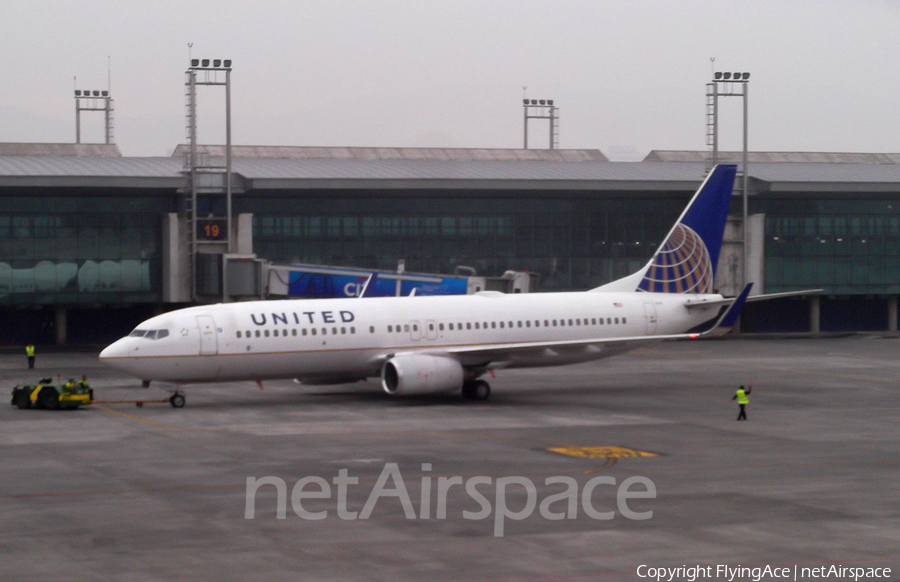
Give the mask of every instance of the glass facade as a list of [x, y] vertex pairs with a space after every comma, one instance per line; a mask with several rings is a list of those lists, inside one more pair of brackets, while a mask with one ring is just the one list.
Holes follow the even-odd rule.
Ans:
[[161, 214], [173, 210], [174, 199], [167, 190], [168, 196], [135, 196], [131, 190], [109, 190], [85, 192], [75, 189], [53, 192], [58, 196], [48, 197], [44, 189], [8, 189], [0, 199], [0, 304], [77, 304], [148, 303], [161, 302]]
[[[630, 274], [644, 265], [683, 209], [693, 192], [480, 191], [474, 190], [254, 190], [235, 195], [234, 212], [254, 214], [253, 247], [259, 257], [281, 264], [296, 262], [393, 270], [402, 258], [409, 272], [452, 273], [457, 265], [474, 267], [481, 275], [498, 276], [508, 269], [536, 271], [542, 291], [588, 289]], [[162, 215], [181, 210], [184, 199], [173, 189], [4, 187], [0, 199], [0, 305], [66, 306], [90, 309], [96, 306], [162, 304]], [[835, 303], [836, 313], [855, 313], [877, 328], [884, 322], [865, 311], [880, 296], [900, 295], [900, 194], [844, 192], [816, 198], [813, 193], [768, 193], [750, 196], [750, 213], [765, 213], [765, 291], [770, 293], [822, 287], [827, 295], [860, 299], [865, 305], [845, 310], [850, 303]], [[748, 307], [763, 330], [771, 319], [774, 330], [793, 320], [799, 329], [806, 325], [806, 302], [797, 299], [790, 317], [769, 317], [777, 303]], [[867, 324], [839, 319], [825, 296], [822, 308], [823, 329], [867, 329]], [[222, 212], [201, 198], [201, 211]], [[740, 199], [734, 198], [731, 212], [740, 213]]]
[[823, 288], [829, 295], [900, 294], [900, 196], [894, 200], [854, 193], [848, 193], [839, 199], [822, 200], [792, 199], [754, 200], [750, 212], [765, 212], [765, 282], [767, 293], [814, 288]]
[[279, 263], [297, 262], [394, 270], [398, 259], [405, 259], [407, 271], [451, 273], [457, 265], [473, 266], [481, 275], [498, 276], [507, 270], [527, 270], [539, 273], [541, 290], [588, 289], [626, 275], [643, 266], [681, 212], [691, 193], [661, 198], [639, 193], [605, 194], [602, 199], [585, 198], [581, 192], [527, 193], [517, 197], [467, 196], [450, 198], [445, 193], [417, 192], [403, 198], [350, 197], [303, 192], [303, 196], [244, 198], [238, 206], [240, 211], [254, 213], [254, 249], [257, 255]]

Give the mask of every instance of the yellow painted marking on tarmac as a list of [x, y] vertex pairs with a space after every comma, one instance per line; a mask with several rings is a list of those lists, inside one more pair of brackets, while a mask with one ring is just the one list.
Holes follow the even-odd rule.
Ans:
[[208, 428], [182, 427], [164, 424], [147, 419], [110, 408], [100, 406], [96, 406], [98, 409], [116, 414], [155, 426], [171, 430], [197, 431], [200, 432], [233, 432], [228, 429], [222, 428]]
[[178, 427], [167, 425], [153, 421], [130, 414], [102, 406], [95, 406], [95, 408], [108, 412], [120, 415], [131, 419], [136, 420], [159, 427], [163, 428], [172, 429], [178, 429]]
[[565, 447], [556, 447], [547, 449], [548, 451], [564, 455], [580, 458], [596, 459], [601, 458], [609, 459], [613, 458], [632, 457], [654, 457], [660, 454], [623, 447], [613, 446], [595, 446], [591, 447], [579, 446], [567, 446]]

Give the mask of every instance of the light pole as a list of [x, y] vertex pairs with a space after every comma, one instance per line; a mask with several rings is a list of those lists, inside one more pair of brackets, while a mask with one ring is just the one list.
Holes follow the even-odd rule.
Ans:
[[[191, 201], [190, 214], [192, 269], [192, 299], [197, 300], [197, 263], [200, 245], [217, 250], [215, 254], [234, 253], [234, 242], [232, 218], [232, 191], [231, 96], [230, 87], [232, 64], [231, 59], [190, 59], [190, 66], [186, 72], [187, 126], [189, 145], [189, 168]], [[197, 103], [196, 94], [198, 86], [223, 86], [225, 91], [225, 117], [226, 135], [224, 166], [210, 163], [204, 160], [198, 154], [197, 117]], [[198, 196], [201, 192], [204, 196], [225, 195], [225, 217], [208, 216], [201, 218], [198, 214]], [[224, 276], [222, 286], [223, 300], [226, 301]]]
[[549, 149], [558, 149], [559, 141], [559, 126], [558, 107], [555, 107], [552, 99], [527, 99], [523, 99], [524, 119], [524, 149], [528, 149], [528, 123], [529, 119], [549, 119], [550, 123], [549, 144]]
[[105, 113], [105, 144], [113, 144], [113, 100], [108, 90], [81, 90], [75, 89], [74, 92], [76, 108], [76, 144], [81, 144], [81, 125], [80, 120], [82, 111], [100, 111]]
[[718, 97], [741, 97], [743, 101], [743, 143], [741, 176], [742, 186], [742, 281], [740, 287], [746, 286], [748, 278], [748, 239], [747, 235], [748, 225], [748, 91], [750, 72], [715, 72], [712, 81], [707, 84], [707, 104], [708, 144], [711, 148], [710, 168], [718, 163]]

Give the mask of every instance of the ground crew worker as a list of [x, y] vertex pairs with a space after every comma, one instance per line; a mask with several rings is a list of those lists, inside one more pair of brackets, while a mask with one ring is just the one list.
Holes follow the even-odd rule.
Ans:
[[74, 393], [75, 389], [75, 384], [74, 379], [70, 378], [64, 386], [64, 391], [68, 393]]
[[33, 344], [28, 344], [25, 349], [28, 361], [29, 369], [33, 369], [35, 362], [35, 348]]
[[81, 379], [78, 383], [78, 388], [81, 389], [85, 389], [90, 388], [86, 379], [86, 375], [83, 375]]
[[737, 418], [738, 421], [747, 419], [745, 407], [749, 402], [748, 396], [752, 390], [752, 382], [745, 391], [744, 386], [740, 386], [731, 400], [737, 400], [739, 407], [739, 414]]

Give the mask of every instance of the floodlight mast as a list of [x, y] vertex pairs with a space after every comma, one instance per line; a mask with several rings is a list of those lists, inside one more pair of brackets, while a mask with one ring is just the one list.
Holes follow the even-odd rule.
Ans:
[[551, 99], [523, 99], [524, 119], [524, 149], [528, 149], [528, 123], [529, 119], [549, 119], [549, 150], [558, 149], [559, 145], [559, 121], [558, 112], [559, 108], [554, 106], [554, 101]]
[[[232, 61], [228, 59], [191, 59], [187, 72], [186, 91], [188, 110], [187, 130], [189, 143], [189, 167], [191, 202], [190, 214], [192, 279], [191, 292], [192, 300], [199, 301], [197, 265], [201, 247], [214, 254], [230, 254], [234, 252], [233, 214], [232, 205], [232, 162], [230, 77]], [[223, 86], [225, 90], [226, 141], [225, 146], [225, 166], [208, 163], [208, 156], [198, 156], [197, 117], [197, 103], [196, 92], [198, 86]], [[201, 189], [205, 195], [225, 194], [225, 217], [208, 216], [203, 218], [198, 217], [198, 195]], [[227, 301], [223, 267], [221, 301]], [[218, 175], [221, 181], [214, 179]], [[223, 235], [221, 226], [225, 226]]]
[[[713, 78], [707, 85], [707, 134], [710, 153], [708, 171], [718, 163], [718, 97], [741, 97], [743, 108], [743, 129], [741, 174], [742, 190], [742, 223], [741, 227], [742, 235], [741, 243], [742, 247], [742, 281], [738, 289], [746, 285], [749, 277], [748, 272], [748, 154], [748, 93], [750, 72], [713, 72]], [[740, 91], [737, 91], [735, 85], [740, 85]]]
[[76, 119], [76, 144], [81, 144], [81, 112], [86, 111], [97, 111], [104, 112], [105, 120], [105, 144], [114, 144], [114, 133], [113, 114], [114, 108], [110, 90], [80, 90], [76, 88], [74, 91]]

